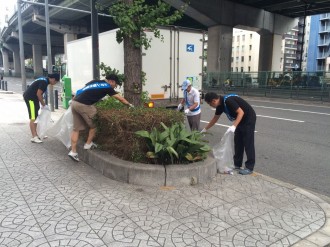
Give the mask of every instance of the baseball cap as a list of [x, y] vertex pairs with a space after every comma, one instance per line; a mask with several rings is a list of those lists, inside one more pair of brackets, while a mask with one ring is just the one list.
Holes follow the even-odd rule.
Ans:
[[182, 90], [186, 90], [188, 86], [192, 85], [191, 84], [190, 80], [185, 80], [184, 82], [183, 80], [182, 86]]
[[112, 80], [116, 82], [117, 85], [121, 86], [122, 84], [119, 80], [118, 76], [114, 74], [110, 74], [106, 75], [106, 77], [107, 80]]

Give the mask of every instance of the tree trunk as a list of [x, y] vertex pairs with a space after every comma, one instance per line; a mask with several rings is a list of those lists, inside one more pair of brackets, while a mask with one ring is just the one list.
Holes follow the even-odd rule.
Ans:
[[[124, 91], [124, 97], [131, 103], [135, 106], [139, 106], [141, 104], [142, 82], [141, 71], [142, 73], [142, 53], [141, 48], [135, 47], [134, 43], [134, 39], [140, 39], [140, 32], [138, 31], [131, 36], [133, 37], [124, 37], [124, 72], [125, 76]], [[128, 4], [132, 4], [133, 0], [124, 0], [124, 2]]]

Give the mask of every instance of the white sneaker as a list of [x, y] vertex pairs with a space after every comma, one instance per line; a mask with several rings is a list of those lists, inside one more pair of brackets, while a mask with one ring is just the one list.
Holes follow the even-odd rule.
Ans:
[[31, 142], [36, 143], [42, 143], [42, 139], [41, 141], [38, 136], [34, 136], [36, 137], [31, 138]]
[[73, 153], [75, 152], [70, 151], [68, 155], [71, 159], [77, 162], [79, 162], [78, 153]]
[[87, 149], [92, 149], [97, 148], [97, 145], [95, 143], [91, 142], [90, 144], [85, 143], [84, 145], [84, 149], [89, 150]]

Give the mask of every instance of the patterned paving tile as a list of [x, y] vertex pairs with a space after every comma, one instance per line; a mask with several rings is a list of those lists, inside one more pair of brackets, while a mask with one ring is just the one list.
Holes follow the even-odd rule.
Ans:
[[212, 189], [207, 191], [207, 193], [209, 193], [221, 199], [222, 200], [230, 203], [244, 198], [248, 196], [247, 195], [238, 191], [236, 191], [230, 188], [214, 188]]
[[236, 225], [249, 220], [256, 217], [256, 216], [249, 212], [241, 208], [229, 203], [224, 204], [214, 208], [208, 209], [207, 212], [208, 212], [225, 222], [232, 226], [236, 226]]
[[13, 247], [16, 246], [38, 246], [36, 245], [32, 245], [32, 243], [36, 243], [33, 238], [33, 237], [28, 234], [26, 234], [21, 232], [13, 231], [1, 231], [0, 234], [0, 246], [6, 247], [13, 246]]
[[325, 221], [324, 219], [320, 219], [308, 225], [303, 228], [298, 230], [299, 231], [294, 232], [295, 235], [303, 239], [304, 238], [311, 234], [315, 232], [319, 229], [324, 225]]
[[321, 228], [325, 222], [325, 214], [318, 205], [302, 194], [262, 179], [260, 176], [218, 175], [208, 184], [178, 188], [165, 188], [129, 185], [106, 178], [99, 172], [82, 162], [76, 163], [68, 159], [66, 148], [58, 141], [50, 138], [41, 145], [30, 144], [28, 122], [22, 126], [15, 126], [11, 129], [0, 127], [0, 137], [2, 141], [0, 145], [0, 246], [33, 246], [50, 247], [54, 246], [82, 247], [97, 246], [126, 247], [164, 246], [168, 247], [199, 246], [205, 247], [226, 246], [230, 247], [263, 246], [290, 246]]
[[296, 202], [292, 204], [284, 205], [281, 208], [281, 209], [299, 217], [302, 217], [308, 220], [312, 221], [316, 221], [320, 219], [325, 217], [325, 213], [324, 212], [316, 203], [312, 201], [307, 200], [304, 202]]
[[[178, 221], [174, 221], [164, 225], [161, 225], [158, 229], [157, 227], [149, 230], [146, 232], [153, 238], [162, 246], [170, 247], [199, 246], [205, 246], [203, 245], [197, 245], [198, 242], [203, 242], [205, 241], [202, 236], [201, 236], [192, 230], [185, 224]], [[209, 245], [204, 245], [207, 246]]]
[[256, 216], [258, 216], [274, 210], [277, 208], [271, 206], [271, 205], [265, 203], [251, 197], [247, 197], [249, 198], [244, 198], [240, 200], [236, 201], [235, 200], [232, 204], [251, 213]]
[[174, 218], [177, 219], [181, 219], [197, 213], [200, 212], [204, 211], [204, 209], [196, 205], [191, 203], [185, 199], [181, 198], [177, 199], [172, 199], [168, 201], [165, 203], [157, 205], [159, 207]]
[[277, 209], [277, 210], [269, 212], [259, 217], [264, 220], [270, 222], [276, 226], [288, 232], [292, 233], [313, 223], [309, 220], [279, 209]]
[[192, 196], [186, 197], [187, 200], [192, 203], [197, 205], [205, 210], [218, 206], [223, 205], [221, 204], [227, 203], [223, 200], [219, 199], [219, 198], [208, 193], [199, 193], [199, 194]]
[[127, 215], [130, 219], [134, 221], [134, 223], [138, 225], [142, 230], [147, 231], [155, 228], [159, 228], [163, 225], [167, 224], [176, 220], [160, 208], [156, 206], [153, 207], [149, 207], [144, 209], [129, 213]]
[[179, 220], [182, 223], [190, 229], [199, 235], [206, 239], [212, 235], [222, 231], [231, 227], [228, 223], [211, 214], [207, 212], [203, 211], [203, 212], [198, 213]]
[[117, 217], [108, 219], [105, 223], [97, 233], [104, 242], [106, 244], [109, 246], [162, 246], [151, 237], [147, 234], [140, 228], [130, 219], [127, 216], [123, 215]]
[[235, 227], [229, 228], [214, 235], [208, 238], [208, 241], [212, 242], [216, 246], [244, 246], [248, 247], [263, 246], [269, 246], [285, 238], [289, 235], [286, 231], [271, 224], [259, 218], [255, 218], [255, 219], [245, 222]]

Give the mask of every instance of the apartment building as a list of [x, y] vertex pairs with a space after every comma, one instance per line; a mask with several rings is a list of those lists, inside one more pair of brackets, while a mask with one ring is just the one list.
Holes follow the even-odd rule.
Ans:
[[257, 32], [250, 31], [239, 29], [234, 28], [233, 33], [232, 49], [231, 66], [231, 72], [254, 72], [258, 71], [259, 56], [260, 36]]
[[308, 47], [307, 60], [307, 71], [325, 71], [330, 72], [330, 13], [325, 14], [316, 15], [311, 17], [309, 43]]

